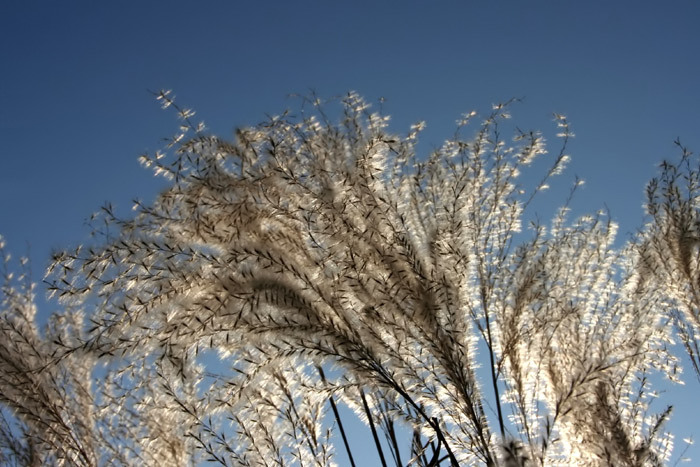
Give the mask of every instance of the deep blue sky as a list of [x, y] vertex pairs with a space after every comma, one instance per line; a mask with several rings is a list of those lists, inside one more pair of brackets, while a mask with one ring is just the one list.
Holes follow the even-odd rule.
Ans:
[[[512, 111], [520, 126], [552, 132], [551, 112], [566, 113], [577, 136], [570, 149], [573, 159], [567, 177], [577, 174], [587, 182], [575, 205], [582, 213], [608, 206], [624, 233], [634, 231], [642, 222], [643, 187], [662, 159], [677, 156], [672, 142], [678, 137], [694, 150], [700, 150], [700, 60], [700, 3], [692, 1], [402, 1], [371, 1], [165, 2], [23, 1], [5, 0], [0, 9], [0, 231], [16, 256], [30, 251], [37, 280], [52, 249], [77, 244], [86, 238], [83, 220], [108, 200], [127, 210], [135, 196], [151, 200], [161, 183], [136, 163], [138, 154], [161, 148], [161, 139], [175, 130], [176, 120], [157, 106], [147, 90], [173, 89], [181, 104], [194, 108], [212, 130], [228, 137], [236, 126], [255, 123], [296, 103], [286, 95], [314, 90], [323, 97], [355, 90], [374, 102], [382, 95], [396, 131], [403, 132], [411, 122], [427, 120], [424, 146], [429, 149], [452, 133], [456, 117], [472, 109], [487, 111], [492, 103], [524, 96], [525, 100]], [[684, 396], [678, 396], [676, 418], [689, 431], [700, 413]], [[691, 380], [688, 395], [699, 387]]]

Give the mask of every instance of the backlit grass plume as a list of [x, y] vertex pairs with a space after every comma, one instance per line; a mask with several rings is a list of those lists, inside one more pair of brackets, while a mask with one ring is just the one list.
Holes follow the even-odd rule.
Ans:
[[[373, 434], [378, 457], [384, 465], [606, 465], [627, 466], [660, 465], [669, 459], [673, 443], [661, 426], [671, 411], [663, 406], [650, 413], [649, 373], [674, 374], [675, 360], [667, 351], [671, 299], [682, 302], [677, 323], [692, 323], [698, 308], [683, 309], [686, 290], [694, 290], [697, 250], [685, 229], [671, 252], [667, 236], [650, 233], [644, 244], [614, 245], [616, 227], [604, 213], [570, 219], [565, 205], [548, 224], [527, 223], [526, 208], [567, 163], [566, 144], [571, 135], [566, 118], [556, 115], [562, 149], [547, 156], [542, 134], [518, 130], [509, 122], [511, 103], [496, 106], [484, 117], [471, 112], [459, 120], [456, 135], [426, 157], [415, 153], [422, 124], [413, 125], [405, 136], [388, 132], [388, 119], [352, 92], [342, 99], [338, 113], [315, 97], [305, 99], [296, 114], [284, 113], [254, 127], [237, 130], [233, 143], [210, 134], [164, 91], [158, 99], [179, 113], [183, 125], [165, 152], [142, 157], [143, 164], [172, 181], [153, 203], [137, 203], [133, 218], [120, 219], [108, 205], [96, 221], [97, 243], [57, 255], [47, 280], [74, 316], [86, 318], [50, 345], [31, 327], [32, 320], [8, 288], [3, 333], [43, 341], [36, 362], [21, 362], [28, 370], [42, 365], [68, 374], [86, 387], [60, 395], [65, 400], [82, 391], [94, 398], [76, 404], [102, 403], [92, 428], [73, 423], [61, 437], [61, 455], [40, 434], [42, 459], [79, 459], [88, 466], [137, 459], [154, 465], [169, 456], [172, 462], [212, 462], [228, 465], [334, 465], [342, 454], [351, 463], [359, 450], [344, 428], [339, 406], [351, 407]], [[19, 401], [6, 386], [55, 384], [2, 381], [3, 400], [32, 431], [32, 417], [50, 420], [37, 401]], [[657, 281], [675, 280], [676, 272], [689, 280], [675, 295], [660, 294]], [[647, 274], [642, 270], [656, 267], [660, 252], [674, 256], [674, 273]], [[520, 174], [544, 157], [548, 166], [533, 184], [522, 181]], [[70, 444], [71, 436], [92, 441], [102, 426], [110, 448]], [[679, 324], [685, 343], [693, 349], [696, 325]], [[677, 230], [689, 223], [651, 209]], [[29, 354], [3, 343], [4, 360]], [[88, 370], [100, 376], [100, 385], [85, 385]]]

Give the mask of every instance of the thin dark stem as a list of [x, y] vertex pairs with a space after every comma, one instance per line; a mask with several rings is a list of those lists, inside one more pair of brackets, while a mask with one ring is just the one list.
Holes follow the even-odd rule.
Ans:
[[[340, 417], [336, 404], [332, 395], [328, 398], [341, 435], [343, 442], [345, 446], [351, 467], [356, 467], [348, 441], [346, 435], [343, 424]], [[319, 365], [317, 368], [323, 382], [327, 381], [326, 380], [325, 375], [322, 368]]]
[[394, 450], [396, 464], [400, 467], [402, 464], [401, 458], [395, 431], [394, 424], [393, 420], [392, 420], [387, 417], [387, 429], [389, 438], [393, 447], [393, 452]]
[[386, 461], [383, 452], [380, 441], [378, 437], [377, 433], [369, 407], [363, 390], [360, 390], [361, 397], [371, 430], [377, 449], [381, 461], [382, 467], [387, 467]]
[[411, 455], [415, 455], [417, 459], [421, 460], [424, 465], [428, 463], [425, 453], [427, 449], [427, 445], [431, 442], [426, 442], [425, 446], [422, 445], [421, 440], [420, 430], [418, 428], [414, 428], [413, 435], [413, 446]]
[[428, 462], [427, 467], [434, 467], [439, 466], [440, 461], [441, 441], [442, 440], [438, 439], [438, 444], [436, 448], [431, 442], [431, 445], [433, 449], [433, 456], [429, 463]]
[[[412, 399], [408, 393], [401, 388], [395, 381], [392, 385], [397, 392], [403, 397], [434, 430], [440, 442], [444, 445], [449, 457], [452, 467], [460, 467], [439, 425], [437, 418], [430, 418], [420, 406]], [[487, 462], [491, 463], [489, 454], [487, 451]], [[390, 379], [389, 381], [394, 381]]]
[[500, 431], [502, 439], [505, 440], [505, 427], [500, 400], [500, 392], [498, 386], [498, 378], [496, 372], [495, 358], [493, 348], [493, 343], [490, 326], [490, 320], [485, 290], [482, 286], [482, 301], [486, 325], [486, 329], [488, 341], [487, 345], [489, 353], [490, 363], [490, 369], [496, 405]]

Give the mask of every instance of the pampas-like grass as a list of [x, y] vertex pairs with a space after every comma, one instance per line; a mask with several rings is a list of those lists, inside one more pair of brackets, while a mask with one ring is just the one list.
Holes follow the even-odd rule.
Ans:
[[[33, 326], [32, 301], [9, 286], [4, 289], [2, 363], [18, 369], [2, 373], [2, 400], [21, 424], [21, 431], [4, 427], [3, 454], [24, 463], [62, 461], [77, 464], [212, 462], [227, 465], [334, 465], [341, 451], [352, 453], [352, 437], [343, 445], [332, 431], [342, 423], [335, 404], [349, 406], [373, 431], [385, 462], [400, 465], [658, 465], [670, 458], [672, 438], [661, 429], [671, 410], [649, 415], [649, 372], [675, 375], [675, 358], [666, 351], [671, 332], [666, 319], [672, 315], [684, 344], [697, 357], [697, 273], [694, 190], [689, 202], [676, 197], [670, 172], [650, 187], [650, 211], [654, 221], [640, 239], [618, 249], [614, 244], [616, 225], [603, 213], [571, 220], [565, 205], [549, 225], [533, 224], [523, 231], [530, 203], [567, 164], [566, 143], [572, 135], [565, 117], [556, 116], [562, 146], [529, 191], [519, 175], [547, 153], [541, 133], [520, 131], [509, 122], [512, 103], [497, 106], [485, 117], [465, 114], [454, 137], [425, 158], [415, 154], [421, 124], [414, 125], [405, 137], [388, 132], [387, 120], [353, 92], [342, 99], [337, 117], [316, 97], [304, 99], [296, 115], [285, 113], [255, 127], [238, 130], [234, 143], [209, 134], [164, 91], [157, 97], [182, 117], [181, 132], [171, 139], [167, 152], [141, 158], [144, 165], [173, 181], [152, 204], [137, 203], [135, 217], [121, 220], [108, 205], [95, 220], [98, 242], [75, 250], [57, 253], [47, 281], [70, 311], [53, 318], [62, 325], [43, 337]], [[28, 395], [25, 386], [53, 392]], [[74, 419], [78, 410], [85, 410], [90, 418]]]

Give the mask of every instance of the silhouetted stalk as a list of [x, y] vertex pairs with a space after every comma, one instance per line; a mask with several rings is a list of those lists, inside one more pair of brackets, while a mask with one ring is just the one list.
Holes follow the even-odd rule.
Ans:
[[403, 464], [401, 458], [397, 440], [396, 437], [393, 420], [392, 420], [387, 417], [387, 427], [388, 437], [393, 447], [393, 451], [395, 454], [395, 461], [398, 467]]
[[490, 363], [490, 369], [497, 411], [500, 432], [502, 440], [505, 440], [505, 429], [500, 400], [500, 394], [498, 388], [498, 379], [496, 374], [494, 353], [493, 348], [493, 342], [491, 334], [490, 323], [488, 308], [486, 305], [485, 297], [482, 297], [486, 324], [486, 328], [488, 340], [487, 344], [489, 353]]
[[363, 390], [360, 390], [360, 393], [364, 408], [366, 414], [368, 418], [368, 420], [378, 453], [383, 467], [387, 467], [386, 461], [383, 452], [380, 441], [377, 434], [376, 430], [369, 407]]
[[[351, 467], [356, 467], [346, 435], [343, 424], [339, 415], [338, 409], [336, 404], [332, 395], [328, 398], [341, 435], [344, 444], [347, 452]], [[317, 367], [321, 378], [324, 383], [326, 382], [325, 374], [321, 366]]]
[[423, 464], [427, 464], [427, 458], [425, 452], [427, 449], [428, 441], [424, 447], [421, 443], [421, 439], [420, 430], [414, 427], [413, 434], [413, 444], [412, 455], [414, 455], [414, 459], [421, 459]]
[[434, 443], [431, 442], [431, 446], [433, 450], [433, 456], [430, 461], [427, 465], [427, 467], [434, 467], [439, 466], [440, 460], [439, 453], [440, 455], [441, 447], [441, 442], [439, 438], [437, 447], [434, 446]]
[[[390, 377], [388, 379], [392, 386], [418, 413], [434, 430], [440, 442], [443, 443], [450, 459], [452, 467], [460, 467], [440, 427], [437, 418], [430, 418], [418, 404], [411, 398], [409, 394], [405, 391], [395, 382]], [[488, 451], [488, 445], [485, 444], [484, 447], [486, 450], [485, 454], [487, 458], [487, 465], [492, 465], [493, 463], [490, 457], [490, 453]]]

